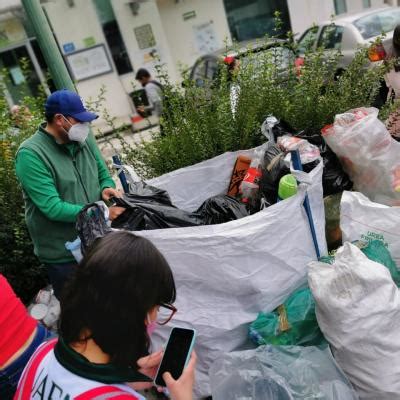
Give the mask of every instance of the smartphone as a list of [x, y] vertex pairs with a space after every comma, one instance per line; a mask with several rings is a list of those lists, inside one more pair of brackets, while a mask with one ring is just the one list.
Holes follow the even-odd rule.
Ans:
[[188, 362], [194, 345], [196, 333], [193, 329], [174, 327], [171, 331], [164, 353], [162, 360], [159, 367], [154, 381], [157, 386], [165, 387], [166, 385], [162, 376], [165, 372], [169, 372], [175, 380], [179, 378]]

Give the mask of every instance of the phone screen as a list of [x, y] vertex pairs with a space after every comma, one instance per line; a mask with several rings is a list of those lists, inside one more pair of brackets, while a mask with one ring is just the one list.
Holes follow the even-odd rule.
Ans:
[[194, 330], [181, 328], [173, 328], [170, 335], [167, 346], [164, 352], [164, 355], [159, 368], [155, 381], [156, 385], [161, 386], [166, 386], [166, 385], [162, 376], [165, 372], [169, 372], [175, 380], [180, 377], [184, 369], [188, 354], [192, 347], [192, 343], [194, 338]]

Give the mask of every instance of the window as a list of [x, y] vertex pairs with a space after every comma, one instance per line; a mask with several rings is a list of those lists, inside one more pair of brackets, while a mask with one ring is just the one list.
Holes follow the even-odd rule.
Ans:
[[[264, 37], [265, 35], [274, 36], [285, 33], [291, 29], [288, 8], [286, 0], [224, 0], [224, 3], [232, 38], [239, 42], [241, 41]], [[281, 13], [282, 27], [280, 32], [273, 31], [275, 27], [274, 14], [277, 10]]]
[[323, 28], [318, 44], [318, 47], [322, 47], [325, 49], [334, 49], [338, 50], [341, 48], [341, 44], [343, 35], [344, 28], [340, 26], [328, 25]]
[[347, 12], [347, 7], [346, 0], [334, 0], [334, 4], [335, 10], [336, 15], [342, 14]]
[[298, 51], [303, 54], [313, 49], [317, 36], [318, 31], [318, 27], [317, 26], [313, 26], [313, 27], [307, 30], [301, 37], [298, 42]]
[[370, 8], [371, 6], [371, 0], [362, 0], [363, 6], [363, 8]]
[[204, 86], [205, 82], [206, 75], [207, 61], [204, 59], [202, 59], [196, 63], [192, 71], [192, 78], [195, 82], [196, 86], [200, 87]]
[[100, 22], [109, 48], [118, 73], [120, 75], [132, 72], [133, 70], [131, 63], [116, 20], [115, 17], [110, 0], [93, 0], [98, 17]]
[[373, 14], [370, 14], [355, 21], [354, 24], [360, 32], [364, 39], [369, 39], [376, 36], [393, 31], [396, 26], [400, 20], [400, 10], [396, 9], [394, 10], [390, 9], [390, 10], [381, 11]]

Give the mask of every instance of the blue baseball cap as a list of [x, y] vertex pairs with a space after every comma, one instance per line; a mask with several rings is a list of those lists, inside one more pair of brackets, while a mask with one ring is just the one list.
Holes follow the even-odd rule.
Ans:
[[95, 114], [86, 110], [80, 97], [77, 93], [66, 89], [62, 89], [54, 92], [47, 98], [45, 105], [45, 110], [46, 114], [61, 114], [65, 116], [70, 116], [81, 122], [90, 122], [99, 117]]

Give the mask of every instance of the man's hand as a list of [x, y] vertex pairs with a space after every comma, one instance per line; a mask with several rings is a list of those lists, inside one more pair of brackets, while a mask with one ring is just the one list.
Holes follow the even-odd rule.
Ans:
[[112, 206], [110, 207], [109, 208], [109, 219], [112, 221], [116, 219], [118, 217], [126, 210], [124, 207]]
[[195, 353], [193, 352], [190, 360], [187, 366], [178, 380], [174, 380], [170, 373], [166, 371], [163, 375], [163, 378], [166, 384], [170, 394], [172, 400], [191, 400], [193, 397], [193, 388], [195, 377], [195, 366], [197, 358]]
[[[139, 371], [144, 375], [148, 376], [149, 378], [154, 379], [159, 365], [163, 355], [163, 351], [158, 351], [160, 352], [153, 353], [148, 356], [140, 358], [137, 362], [139, 367]], [[133, 383], [128, 383], [129, 386], [136, 390], [142, 390], [150, 388], [154, 385], [150, 382], [135, 382]]]
[[136, 110], [140, 113], [145, 113], [145, 106], [141, 105], [141, 106], [136, 107]]
[[110, 200], [110, 198], [115, 197], [122, 197], [122, 193], [119, 191], [113, 188], [105, 188], [102, 192], [102, 198], [105, 202], [106, 201]]

